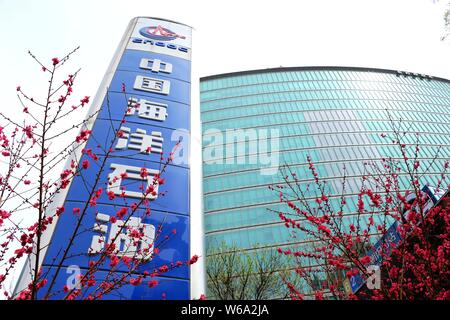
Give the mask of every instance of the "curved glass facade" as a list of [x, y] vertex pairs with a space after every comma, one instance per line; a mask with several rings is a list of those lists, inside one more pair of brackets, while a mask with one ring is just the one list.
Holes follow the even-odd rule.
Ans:
[[[341, 190], [342, 168], [345, 163], [349, 178], [347, 187], [348, 201], [356, 203], [360, 179], [363, 174], [365, 161], [380, 159], [386, 155], [401, 158], [398, 148], [379, 135], [392, 131], [390, 116], [395, 122], [403, 124], [402, 130], [420, 134], [421, 156], [422, 163], [431, 165], [425, 179], [431, 183], [437, 179], [442, 171], [443, 163], [450, 158], [450, 81], [443, 79], [394, 71], [377, 69], [327, 67], [309, 68], [282, 68], [243, 72], [206, 77], [201, 80], [201, 115], [203, 135], [203, 148], [210, 148], [213, 140], [217, 147], [227, 148], [228, 140], [210, 139], [217, 133], [232, 129], [251, 130], [276, 129], [279, 135], [278, 146], [279, 165], [288, 164], [304, 184], [306, 194], [313, 197], [313, 190], [307, 190], [305, 186], [313, 180], [306, 160], [309, 155], [315, 163], [320, 177], [326, 179], [337, 208]], [[280, 174], [265, 175], [260, 172], [261, 165], [247, 160], [241, 163], [236, 155], [229, 157], [224, 153], [224, 163], [211, 163], [204, 160], [203, 175], [205, 239], [206, 249], [224, 242], [242, 248], [262, 247], [267, 248], [303, 241], [305, 239], [293, 239], [276, 214], [268, 212], [267, 208], [277, 209], [280, 205], [276, 194], [267, 187], [283, 181]], [[247, 155], [254, 151], [245, 140], [243, 147]], [[415, 144], [415, 135], [406, 135], [406, 143]]]

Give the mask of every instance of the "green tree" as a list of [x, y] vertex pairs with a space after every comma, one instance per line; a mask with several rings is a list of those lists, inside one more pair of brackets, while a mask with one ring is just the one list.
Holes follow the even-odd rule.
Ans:
[[280, 255], [272, 249], [258, 249], [247, 251], [241, 251], [237, 248], [222, 244], [208, 252], [206, 273], [207, 275], [207, 296], [209, 299], [230, 300], [258, 300], [281, 299], [288, 299], [291, 293], [285, 283], [294, 283], [299, 286], [300, 279], [288, 266], [290, 265], [283, 259], [288, 258]]

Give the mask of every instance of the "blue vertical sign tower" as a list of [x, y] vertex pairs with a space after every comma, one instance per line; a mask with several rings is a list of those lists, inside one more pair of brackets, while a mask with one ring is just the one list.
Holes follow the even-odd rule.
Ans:
[[[40, 264], [43, 275], [49, 281], [39, 292], [41, 299], [47, 296], [49, 286], [53, 285], [49, 298], [62, 298], [75, 289], [70, 285], [77, 285], [77, 273], [83, 275], [100, 252], [111, 242], [117, 245], [117, 258], [131, 256], [135, 259], [142, 259], [142, 263], [130, 275], [128, 266], [122, 263], [117, 265], [108, 259], [95, 274], [95, 281], [97, 285], [112, 276], [112, 268], [115, 278], [119, 274], [135, 279], [154, 270], [156, 275], [150, 277], [156, 285], [150, 285], [146, 280], [127, 283], [104, 294], [103, 298], [112, 299], [190, 299], [190, 279], [189, 268], [186, 264], [190, 257], [189, 162], [191, 47], [191, 27], [159, 18], [136, 17], [131, 21], [108, 70], [91, 109], [96, 112], [95, 120], [88, 125], [91, 134], [84, 146], [84, 152], [79, 154], [79, 166], [86, 160], [91, 162], [89, 169], [83, 174], [75, 177], [57, 204], [64, 207], [64, 212], [47, 235], [48, 247]], [[121, 228], [124, 222], [118, 214], [121, 210], [130, 211], [137, 206], [136, 214], [128, 220], [127, 228]], [[164, 159], [175, 150], [175, 159], [162, 171]], [[144, 235], [137, 241], [129, 235], [133, 227]], [[90, 204], [92, 186], [96, 186], [95, 190], [102, 189], [95, 198], [95, 205]], [[91, 158], [102, 155], [106, 159], [102, 167]], [[164, 183], [154, 185], [154, 176], [164, 178]], [[144, 196], [144, 191], [151, 186], [153, 191]], [[87, 212], [81, 221], [78, 214], [83, 211]], [[167, 266], [169, 271], [158, 272]], [[113, 151], [109, 157], [105, 156], [109, 150]], [[150, 202], [149, 206], [141, 205]]]

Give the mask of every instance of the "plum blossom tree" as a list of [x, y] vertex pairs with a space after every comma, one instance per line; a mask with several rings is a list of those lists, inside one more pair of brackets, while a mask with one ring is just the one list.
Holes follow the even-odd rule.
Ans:
[[[87, 148], [87, 140], [96, 138], [91, 129], [99, 111], [90, 112], [82, 122], [74, 123], [75, 113], [84, 111], [90, 102], [89, 95], [78, 99], [73, 98], [74, 85], [80, 70], [61, 78], [63, 68], [78, 48], [61, 58], [53, 58], [47, 66], [29, 52], [31, 56], [48, 79], [47, 89], [42, 99], [30, 96], [20, 85], [16, 89], [22, 113], [13, 117], [0, 112], [3, 122], [0, 128], [0, 154], [1, 160], [0, 183], [0, 287], [5, 299], [87, 299], [94, 300], [109, 297], [122, 287], [146, 285], [150, 288], [158, 287], [160, 281], [158, 277], [179, 268], [187, 268], [198, 260], [198, 255], [190, 259], [161, 264], [153, 263], [168, 244], [179, 236], [176, 229], [168, 229], [163, 222], [155, 226], [154, 236], [149, 240], [140, 222], [152, 215], [151, 200], [159, 196], [164, 197], [168, 191], [161, 190], [165, 182], [163, 176], [174, 157], [174, 153], [180, 144], [176, 144], [167, 156], [160, 155], [158, 173], [151, 172], [145, 168], [140, 169], [139, 176], [148, 183], [140, 183], [138, 200], [130, 200], [127, 196], [127, 186], [121, 186], [119, 193], [111, 191], [111, 187], [120, 179], [126, 178], [126, 173], [110, 174], [106, 180], [101, 176], [108, 168], [104, 164], [117, 153], [115, 146], [124, 133], [121, 126], [117, 127], [112, 121], [105, 141], [98, 141], [96, 146]], [[117, 226], [116, 230], [110, 232], [109, 239], [99, 236], [92, 244], [103, 249], [90, 252], [81, 252], [76, 250], [77, 245], [87, 233], [101, 229], [100, 225], [91, 225], [93, 211], [99, 217], [98, 201], [103, 195], [114, 201], [115, 215], [108, 216], [109, 221], [103, 221]], [[62, 219], [69, 219], [73, 228], [66, 233], [63, 247], [52, 260], [52, 268], [44, 268], [40, 265], [49, 246], [49, 234], [53, 231], [57, 222]], [[83, 179], [87, 196], [78, 206], [64, 207], [60, 200], [67, 192], [75, 178]], [[89, 262], [88, 266], [63, 285], [57, 280], [68, 271], [67, 263], [75, 256], [86, 256]], [[24, 284], [13, 290], [4, 285], [20, 272], [24, 264]], [[124, 111], [120, 124], [126, 124], [126, 116], [140, 104], [129, 105], [127, 95], [123, 87]], [[162, 292], [162, 298], [170, 297], [170, 292]], [[120, 248], [125, 233], [128, 240]], [[92, 182], [85, 178], [88, 174], [94, 177]], [[107, 92], [107, 108], [110, 108]]]
[[[307, 158], [312, 182], [305, 186], [304, 177], [299, 177], [288, 164], [282, 168], [283, 183], [269, 187], [278, 194], [280, 201], [286, 205], [286, 210], [274, 211], [292, 235], [305, 241], [308, 245], [284, 247], [277, 249], [280, 254], [295, 257], [293, 267], [306, 286], [301, 288], [285, 280], [293, 299], [434, 299], [450, 299], [449, 265], [450, 257], [450, 221], [449, 184], [445, 181], [450, 161], [437, 161], [439, 150], [431, 162], [421, 161], [420, 135], [401, 130], [402, 124], [391, 121], [392, 133], [380, 135], [398, 148], [401, 157], [388, 156], [364, 163], [365, 173], [361, 180], [356, 205], [352, 205], [349, 200], [351, 193], [347, 191], [349, 177], [344, 165], [342, 172], [341, 194], [331, 196], [326, 179], [321, 179], [312, 158]], [[429, 195], [422, 191], [424, 182], [428, 179], [433, 162], [442, 164], [432, 191], [440, 195], [439, 202], [432, 201]]]

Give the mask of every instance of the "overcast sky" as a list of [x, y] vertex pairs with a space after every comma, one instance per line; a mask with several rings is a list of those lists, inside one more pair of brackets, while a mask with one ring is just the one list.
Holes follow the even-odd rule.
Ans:
[[258, 1], [233, 0], [219, 1], [193, 0], [189, 1], [151, 0], [82, 0], [72, 1], [50, 0], [0, 0], [0, 76], [1, 110], [20, 110], [16, 98], [15, 86], [21, 84], [25, 89], [38, 91], [41, 87], [35, 76], [39, 71], [27, 55], [27, 49], [31, 50], [44, 61], [49, 61], [53, 56], [60, 57], [76, 46], [81, 46], [70, 67], [81, 67], [82, 71], [75, 94], [94, 96], [115, 49], [130, 19], [135, 16], [147, 16], [160, 17], [185, 23], [194, 27], [193, 50], [192, 122], [193, 128], [192, 153], [192, 200], [191, 207], [194, 220], [198, 219], [200, 208], [200, 161], [198, 87], [197, 81], [200, 76], [236, 71], [284, 66], [312, 66], [323, 65], [375, 67], [423, 73], [450, 79], [450, 44], [440, 41], [444, 31], [443, 16], [446, 1], [434, 2], [430, 0], [288, 0]]

